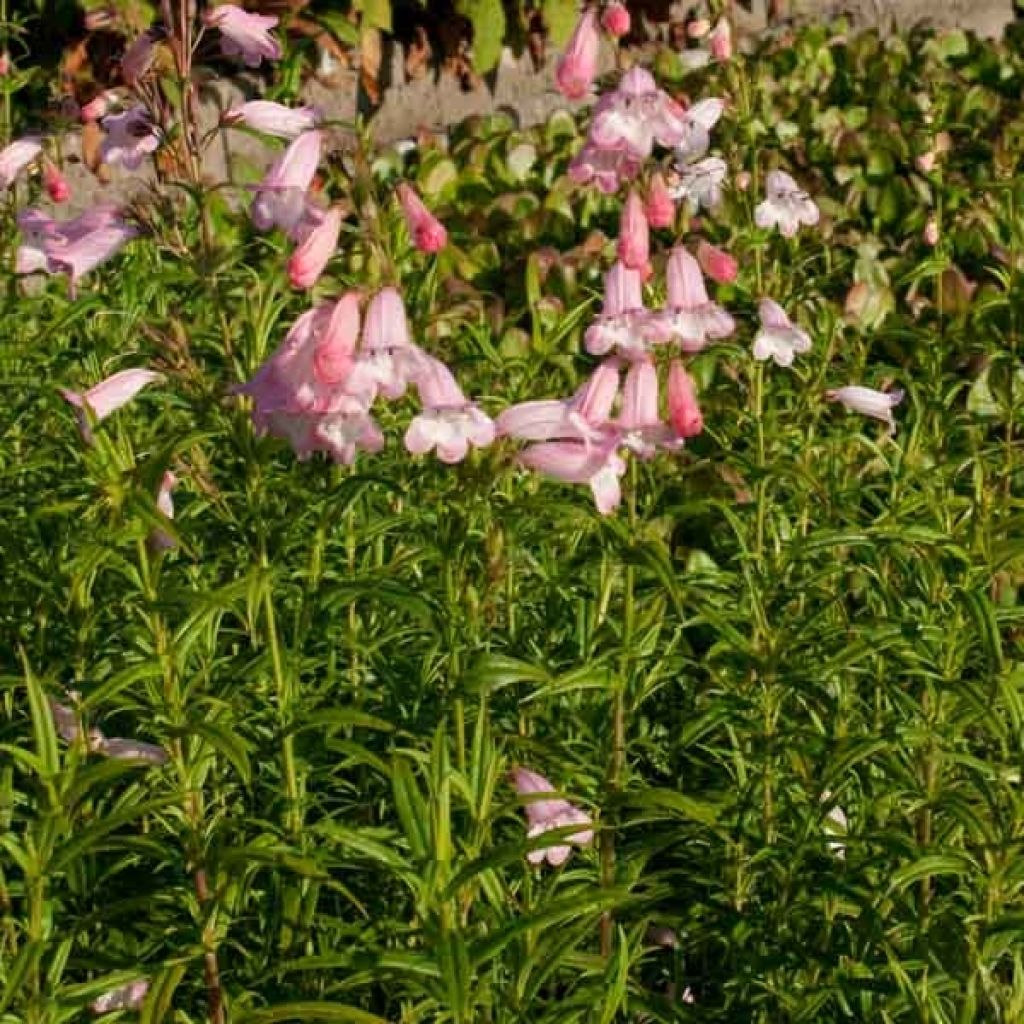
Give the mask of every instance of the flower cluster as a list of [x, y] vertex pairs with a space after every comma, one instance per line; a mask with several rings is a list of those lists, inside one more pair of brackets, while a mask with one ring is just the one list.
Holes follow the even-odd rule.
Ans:
[[371, 412], [377, 399], [397, 400], [413, 385], [422, 408], [405, 433], [405, 446], [413, 455], [435, 449], [442, 462], [455, 463], [465, 458], [470, 448], [490, 445], [496, 435], [492, 421], [465, 397], [448, 368], [412, 342], [401, 294], [390, 286], [377, 292], [369, 302], [363, 326], [360, 322], [360, 295], [351, 291], [335, 301], [322, 303], [299, 317], [281, 346], [238, 392], [253, 397], [253, 420], [257, 429], [287, 439], [300, 460], [323, 450], [337, 463], [352, 464], [359, 449], [375, 453], [384, 446], [384, 437]]

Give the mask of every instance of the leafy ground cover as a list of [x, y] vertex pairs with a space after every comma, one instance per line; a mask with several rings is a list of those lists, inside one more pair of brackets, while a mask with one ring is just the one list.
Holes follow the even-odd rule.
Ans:
[[[132, 1003], [145, 1021], [1018, 1021], [1024, 1016], [1022, 747], [1020, 426], [1024, 395], [1018, 339], [1023, 61], [1014, 50], [957, 34], [885, 39], [810, 29], [691, 72], [667, 58], [654, 70], [675, 97], [727, 99], [709, 145], [729, 169], [720, 203], [651, 228], [646, 306], [661, 309], [700, 241], [714, 299], [736, 322], [711, 344], [682, 344], [704, 427], [669, 410], [686, 446], [646, 459], [653, 434], [620, 441], [622, 503], [527, 470], [521, 442], [501, 435], [453, 465], [406, 451], [414, 394], [373, 406], [386, 444], [347, 465], [296, 457], [274, 409], [253, 429], [266, 393], [238, 393], [309, 310], [344, 297], [380, 328], [381, 294], [401, 295], [412, 334], [506, 435], [510, 406], [572, 395], [599, 366], [588, 332], [611, 309], [605, 276], [635, 234], [621, 219], [630, 183], [606, 194], [567, 175], [594, 121], [562, 114], [529, 131], [498, 115], [455, 128], [448, 149], [355, 150], [320, 161], [313, 191], [337, 205], [340, 242], [309, 293], [283, 230], [258, 231], [229, 189], [167, 186], [130, 213], [136, 238], [69, 291], [67, 245], [25, 219], [44, 182], [24, 175], [6, 192], [3, 235], [4, 410], [0, 415], [2, 757], [0, 761], [0, 1012], [4, 1021], [65, 1022]], [[787, 238], [758, 209], [777, 169], [791, 173], [821, 214]], [[890, 428], [828, 399], [849, 385], [905, 394]], [[116, 372], [144, 368], [161, 375], [103, 420], [95, 385]], [[674, 148], [657, 146], [635, 180], [646, 197], [654, 171], [679, 187]], [[618, 420], [645, 388], [637, 366], [663, 364], [664, 344], [631, 363]], [[395, 192], [410, 182], [444, 225], [403, 217]], [[33, 237], [53, 276], [15, 274], [15, 260]], [[157, 139], [187, 172], [196, 141], [180, 130]], [[187, 126], [187, 90], [166, 88], [168, 107]], [[786, 312], [794, 333], [762, 307], [767, 296]]]

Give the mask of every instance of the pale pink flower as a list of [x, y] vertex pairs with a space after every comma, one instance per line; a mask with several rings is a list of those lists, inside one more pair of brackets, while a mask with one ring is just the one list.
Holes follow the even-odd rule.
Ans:
[[609, 194], [616, 192], [622, 182], [633, 180], [639, 172], [644, 159], [628, 147], [622, 146], [603, 148], [588, 141], [570, 163], [567, 176], [576, 184], [583, 185], [593, 183], [602, 193]]
[[740, 171], [734, 179], [736, 188], [740, 191], [745, 192], [748, 190], [752, 182], [752, 175], [747, 171]]
[[[592, 844], [594, 835], [591, 818], [564, 798], [543, 796], [539, 799], [528, 799], [525, 805], [528, 829], [527, 834], [528, 839], [533, 839], [549, 831], [580, 825], [580, 830], [554, 841], [554, 845], [530, 850], [527, 854], [528, 862], [537, 865], [545, 861], [553, 866], [560, 866], [569, 858], [572, 845], [583, 846]], [[556, 792], [549, 781], [540, 774], [524, 768], [516, 768], [511, 771], [511, 780], [519, 796], [531, 798], [541, 794], [552, 794]]]
[[425, 253], [437, 253], [447, 244], [447, 232], [442, 223], [428, 210], [415, 190], [405, 181], [397, 186], [397, 195], [410, 235], [416, 248]]
[[384, 447], [385, 439], [379, 427], [369, 412], [357, 406], [352, 406], [317, 418], [313, 425], [310, 440], [313, 448], [327, 452], [335, 462], [346, 465], [353, 463], [359, 450], [375, 455]]
[[[158, 491], [155, 504], [159, 512], [169, 520], [174, 520], [174, 506], [172, 493], [178, 482], [176, 475], [170, 471], [166, 471], [163, 475]], [[148, 540], [150, 547], [159, 551], [171, 550], [177, 547], [177, 542], [171, 534], [164, 530], [155, 529], [150, 532]]]
[[709, 20], [705, 18], [691, 20], [687, 26], [687, 33], [690, 38], [696, 40], [700, 39], [707, 35], [711, 30], [711, 24]]
[[623, 76], [615, 90], [603, 95], [596, 104], [588, 140], [601, 149], [625, 148], [636, 158], [643, 160], [650, 156], [654, 143], [670, 147], [680, 145], [687, 133], [687, 117], [682, 108], [657, 86], [650, 72], [635, 66]]
[[109, 1013], [116, 1010], [135, 1010], [141, 1007], [149, 988], [149, 980], [139, 979], [106, 992], [91, 1003], [90, 1008], [94, 1014], [99, 1015]]
[[42, 146], [40, 140], [34, 137], [24, 137], [13, 142], [0, 151], [0, 189], [7, 189], [13, 184], [17, 175], [36, 159], [42, 153]]
[[583, 12], [566, 47], [556, 66], [555, 77], [557, 88], [568, 99], [581, 99], [589, 92], [593, 84], [597, 71], [600, 40], [596, 13], [593, 8], [588, 7]]
[[53, 202], [59, 204], [67, 201], [70, 197], [70, 187], [58, 167], [50, 161], [45, 161], [43, 167], [43, 181], [45, 189]]
[[137, 170], [145, 157], [155, 151], [160, 143], [160, 135], [145, 106], [138, 104], [123, 112], [104, 116], [101, 123], [106, 134], [101, 145], [101, 159], [111, 165], [121, 165], [129, 170]]
[[147, 31], [138, 36], [126, 49], [121, 60], [121, 71], [124, 82], [130, 86], [135, 86], [144, 75], [151, 69], [156, 57], [156, 47], [153, 35]]
[[57, 221], [39, 209], [27, 209], [18, 214], [17, 221], [22, 240], [16, 252], [15, 270], [18, 275], [49, 270], [49, 264], [44, 247], [48, 238], [54, 237], [58, 230]]
[[97, 752], [113, 759], [159, 765], [167, 763], [169, 757], [165, 749], [158, 745], [130, 738], [113, 737], [105, 739]]
[[83, 276], [111, 258], [128, 242], [138, 236], [138, 229], [122, 220], [119, 211], [108, 205], [100, 205], [69, 221], [52, 223], [52, 228], [42, 244], [46, 262], [45, 269], [51, 273], [67, 272], [69, 276], [69, 293], [74, 296], [79, 281]]
[[645, 207], [645, 213], [649, 226], [655, 228], [664, 228], [671, 227], [675, 220], [675, 204], [670, 194], [663, 175], [659, 170], [651, 176]]
[[686, 201], [692, 213], [697, 213], [702, 206], [710, 211], [721, 204], [724, 183], [728, 169], [724, 160], [718, 157], [708, 157], [698, 161], [682, 165], [677, 168], [679, 182], [669, 191], [673, 198]]
[[621, 488], [620, 479], [626, 470], [626, 463], [617, 453], [618, 437], [616, 432], [604, 444], [594, 445], [579, 441], [552, 441], [532, 445], [521, 454], [520, 461], [526, 467], [546, 474], [564, 482], [589, 485], [599, 512], [604, 515], [612, 514], [621, 502]]
[[733, 43], [731, 27], [727, 17], [721, 16], [709, 36], [709, 45], [713, 58], [722, 62], [730, 61], [733, 53]]
[[937, 154], [935, 150], [929, 150], [924, 153], [919, 155], [915, 159], [915, 164], [918, 170], [923, 174], [927, 174], [934, 170], [937, 163]]
[[759, 305], [759, 313], [761, 328], [755, 337], [753, 355], [756, 360], [763, 361], [772, 358], [779, 367], [791, 367], [796, 354], [808, 353], [812, 346], [810, 337], [805, 331], [794, 325], [783, 309], [771, 299], [763, 298]]
[[[79, 712], [73, 707], [62, 703], [53, 698], [49, 698], [48, 702], [55, 729], [58, 735], [68, 744], [75, 744], [83, 737]], [[85, 737], [85, 748], [91, 752], [99, 752], [105, 740], [102, 731], [94, 727], [89, 729]], [[80, 699], [80, 694], [75, 691], [69, 691], [68, 695], [76, 705]]]
[[662, 325], [660, 315], [651, 313], [643, 305], [642, 284], [639, 272], [626, 267], [617, 261], [606, 274], [603, 310], [585, 333], [585, 347], [592, 355], [604, 355], [613, 351], [629, 359], [644, 358], [651, 346], [667, 339], [670, 335]]
[[287, 139], [293, 139], [305, 132], [315, 129], [320, 117], [318, 109], [312, 105], [294, 109], [272, 101], [256, 100], [233, 107], [224, 114], [223, 121], [228, 124], [241, 124], [265, 134]]
[[269, 33], [278, 23], [278, 18], [247, 12], [234, 4], [222, 4], [205, 12], [203, 17], [206, 25], [218, 28], [221, 33], [221, 49], [224, 54], [230, 56], [240, 56], [248, 67], [258, 67], [263, 59], [278, 60], [282, 54], [280, 43]]
[[617, 0], [613, 0], [605, 6], [601, 16], [601, 25], [609, 35], [617, 39], [622, 37], [629, 33], [631, 25], [631, 20], [629, 12], [625, 5]]
[[312, 229], [291, 255], [288, 266], [290, 281], [295, 288], [310, 289], [320, 277], [337, 247], [344, 213], [340, 207], [334, 206], [327, 213], [319, 225]]
[[696, 255], [699, 264], [704, 273], [714, 281], [721, 284], [730, 284], [736, 280], [738, 273], [738, 264], [735, 258], [726, 251], [709, 243], [702, 238], [698, 243]]
[[643, 272], [648, 267], [649, 257], [649, 229], [642, 200], [636, 190], [631, 190], [622, 211], [617, 249], [619, 259], [626, 268]]
[[420, 455], [435, 448], [440, 461], [450, 464], [461, 462], [467, 456], [470, 446], [485, 447], [491, 444], [495, 437], [495, 423], [465, 397], [448, 367], [438, 360], [425, 355], [416, 371], [415, 380], [423, 411], [413, 419], [404, 436], [405, 447], [411, 454]]
[[623, 389], [622, 407], [614, 423], [620, 432], [618, 444], [643, 459], [654, 457], [659, 446], [673, 451], [682, 445], [682, 439], [676, 436], [670, 426], [662, 421], [659, 411], [659, 389], [657, 371], [650, 359], [638, 359], [630, 363]]
[[[116, 737], [108, 739], [98, 727], [93, 727], [88, 730], [85, 744], [88, 751], [119, 760], [129, 760], [155, 764], [165, 764], [169, 757], [165, 750], [158, 745], [132, 739]], [[56, 731], [66, 742], [73, 744], [82, 737], [82, 733], [79, 716], [75, 709], [51, 698], [49, 704]], [[79, 695], [72, 691], [69, 695], [77, 702]]]
[[412, 342], [403, 301], [398, 291], [392, 287], [387, 287], [375, 294], [368, 307], [360, 352], [350, 380], [350, 386], [354, 393], [366, 395], [371, 403], [378, 393], [392, 401], [402, 396], [423, 358], [423, 352]]
[[784, 237], [794, 237], [801, 225], [813, 226], [818, 223], [820, 215], [819, 209], [806, 193], [799, 188], [793, 178], [784, 171], [777, 170], [769, 173], [766, 180], [766, 198], [755, 210], [755, 223], [762, 228], [770, 228], [776, 226]]
[[260, 184], [254, 187], [255, 195], [251, 208], [252, 221], [259, 230], [268, 230], [276, 226], [289, 233], [298, 228], [307, 212], [306, 194], [313, 180], [321, 157], [322, 135], [318, 130], [304, 132], [295, 139], [270, 167]]
[[12, 69], [12, 63], [9, 54], [5, 51], [0, 53], [0, 77], [7, 77], [10, 73]]
[[701, 270], [697, 260], [681, 245], [671, 251], [667, 268], [667, 300], [665, 310], [659, 315], [661, 328], [670, 335], [684, 352], [693, 353], [701, 350], [711, 341], [729, 336], [735, 329], [735, 321], [729, 313], [709, 299]]
[[588, 442], [599, 442], [607, 438], [606, 428], [619, 390], [620, 362], [613, 357], [604, 361], [570, 399], [536, 400], [517, 404], [503, 411], [496, 420], [497, 431], [500, 435], [528, 441], [581, 440]]
[[841, 388], [827, 391], [825, 396], [831, 401], [838, 401], [849, 410], [879, 420], [888, 426], [890, 433], [894, 432], [896, 427], [892, 411], [904, 398], [904, 391], [900, 389], [885, 392], [857, 385], [849, 385]]
[[678, 161], [684, 164], [692, 163], [703, 157], [710, 147], [710, 133], [720, 118], [725, 108], [725, 102], [718, 98], [707, 98], [698, 102], [686, 110], [683, 116], [681, 135], [675, 143], [675, 154]]
[[116, 97], [115, 93], [110, 91], [100, 93], [80, 108], [79, 113], [80, 119], [84, 122], [94, 122], [104, 117], [111, 108]]
[[75, 408], [80, 431], [88, 444], [92, 438], [90, 422], [98, 423], [129, 402], [146, 386], [163, 378], [161, 373], [141, 368], [131, 368], [113, 374], [84, 392], [79, 392], [63, 388], [58, 388], [63, 398]]
[[926, 245], [933, 247], [939, 242], [939, 229], [937, 220], [934, 216], [930, 216], [927, 221], [922, 233], [922, 238]]
[[698, 400], [694, 382], [679, 360], [673, 360], [670, 366], [668, 381], [668, 407], [670, 423], [678, 437], [687, 438], [699, 435], [703, 429], [703, 419]]

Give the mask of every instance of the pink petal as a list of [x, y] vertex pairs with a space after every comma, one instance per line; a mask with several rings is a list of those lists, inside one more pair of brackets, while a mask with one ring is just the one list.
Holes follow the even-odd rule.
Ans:
[[91, 388], [83, 394], [60, 388], [62, 394], [69, 403], [79, 408], [86, 406], [90, 409], [95, 419], [100, 421], [127, 403], [147, 385], [162, 378], [162, 374], [141, 368], [134, 368], [117, 372]]
[[696, 259], [681, 245], [672, 249], [667, 268], [667, 284], [668, 306], [675, 309], [692, 310], [707, 304], [709, 300], [700, 267]]

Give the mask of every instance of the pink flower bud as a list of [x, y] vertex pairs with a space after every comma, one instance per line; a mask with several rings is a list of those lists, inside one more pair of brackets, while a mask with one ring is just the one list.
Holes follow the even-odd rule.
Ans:
[[707, 35], [711, 29], [711, 25], [709, 19], [696, 19], [688, 23], [687, 28], [687, 34], [692, 39], [700, 39]]
[[0, 77], [5, 77], [10, 74], [12, 67], [10, 56], [7, 52], [2, 52], [0, 55]]
[[92, 122], [100, 119], [107, 114], [111, 105], [110, 94], [106, 93], [100, 93], [80, 108], [80, 117], [83, 122]]
[[338, 207], [333, 207], [309, 233], [299, 246], [292, 253], [288, 266], [289, 275], [292, 285], [297, 288], [309, 289], [313, 286], [322, 274], [337, 246], [342, 222], [342, 210]]
[[649, 251], [649, 230], [642, 200], [636, 191], [630, 191], [622, 212], [617, 249], [618, 257], [626, 268], [642, 271], [648, 265]]
[[555, 75], [557, 88], [568, 99], [581, 99], [589, 92], [597, 73], [600, 40], [598, 24], [594, 9], [588, 7], [583, 13], [563, 54], [557, 63]]
[[404, 182], [398, 186], [397, 194], [410, 234], [417, 249], [427, 253], [436, 253], [447, 244], [447, 232], [443, 225], [426, 207], [414, 189], [408, 184]]
[[924, 174], [928, 174], [935, 168], [937, 160], [937, 155], [934, 150], [930, 150], [925, 153], [918, 156], [915, 160], [915, 164], [918, 170]]
[[934, 216], [930, 216], [927, 221], [922, 233], [923, 242], [930, 247], [934, 247], [938, 243], [939, 237], [939, 229], [937, 221]]
[[62, 203], [68, 200], [71, 194], [69, 185], [57, 166], [50, 161], [46, 161], [43, 168], [43, 180], [45, 189], [53, 202]]
[[661, 172], [655, 172], [652, 176], [650, 181], [645, 209], [646, 218], [650, 226], [656, 228], [668, 228], [675, 222], [675, 204], [669, 192], [664, 178]]
[[668, 381], [668, 405], [670, 422], [677, 435], [684, 438], [690, 438], [699, 435], [703, 428], [703, 419], [698, 402], [695, 384], [679, 360], [673, 360], [670, 366]]
[[732, 33], [729, 21], [723, 15], [717, 22], [709, 37], [709, 44], [712, 55], [716, 60], [724, 62], [730, 60], [733, 52]]
[[737, 189], [744, 192], [748, 190], [751, 184], [752, 180], [750, 173], [746, 171], [738, 172], [733, 180]]
[[623, 37], [630, 31], [631, 21], [627, 8], [621, 3], [614, 0], [605, 7], [601, 17], [601, 25], [609, 35], [617, 39]]
[[729, 284], [735, 281], [738, 273], [738, 265], [736, 259], [726, 251], [713, 245], [702, 239], [699, 243], [697, 249], [697, 259], [703, 272], [714, 281], [721, 284]]

